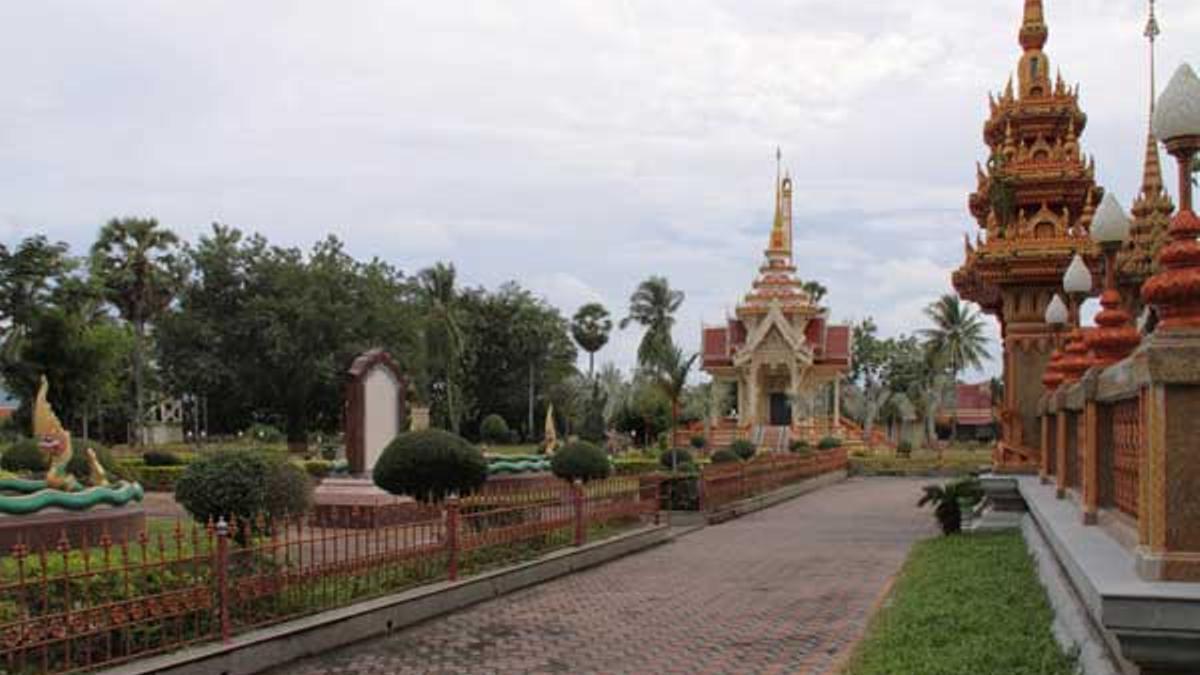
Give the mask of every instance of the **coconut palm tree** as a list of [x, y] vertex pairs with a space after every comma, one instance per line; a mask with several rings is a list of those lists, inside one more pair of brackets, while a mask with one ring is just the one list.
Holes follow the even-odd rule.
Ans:
[[571, 326], [572, 335], [577, 344], [589, 354], [589, 369], [588, 374], [589, 380], [594, 378], [594, 354], [607, 344], [613, 325], [609, 312], [603, 305], [594, 302], [583, 305], [574, 315]]
[[680, 410], [680, 402], [693, 367], [699, 355], [695, 353], [687, 357], [680, 348], [672, 346], [660, 354], [654, 373], [654, 382], [669, 400], [671, 407], [671, 426], [670, 430], [671, 444], [673, 446]]
[[813, 303], [819, 305], [828, 293], [828, 288], [818, 281], [808, 281], [803, 283], [803, 289], [810, 297]]
[[122, 318], [131, 324], [134, 330], [133, 367], [135, 402], [134, 426], [137, 444], [142, 445], [145, 407], [145, 348], [147, 326], [164, 312], [183, 283], [186, 271], [178, 251], [178, 237], [153, 219], [126, 218], [111, 220], [103, 226], [91, 250], [91, 273], [99, 282], [106, 299], [116, 307]]
[[[984, 333], [984, 324], [979, 314], [952, 294], [946, 294], [925, 309], [925, 314], [934, 323], [934, 327], [920, 331], [931, 360], [944, 365], [956, 387], [960, 373], [968, 368], [980, 368], [990, 357], [987, 348], [987, 338]], [[953, 428], [952, 439], [957, 437], [957, 414], [952, 419]]]
[[671, 330], [675, 321], [674, 313], [679, 309], [685, 297], [683, 292], [671, 289], [667, 278], [659, 276], [652, 276], [640, 284], [630, 298], [629, 315], [621, 320], [620, 327], [624, 329], [633, 322], [645, 327], [646, 331], [638, 349], [638, 361], [643, 366], [653, 366], [657, 359], [669, 352], [672, 346]]
[[418, 283], [428, 310], [429, 323], [426, 332], [426, 346], [432, 361], [441, 366], [445, 392], [448, 422], [453, 433], [458, 434], [460, 421], [456, 405], [455, 389], [458, 385], [457, 376], [463, 341], [463, 333], [458, 317], [458, 292], [456, 286], [456, 270], [454, 265], [438, 262], [433, 267], [422, 270], [418, 275]]

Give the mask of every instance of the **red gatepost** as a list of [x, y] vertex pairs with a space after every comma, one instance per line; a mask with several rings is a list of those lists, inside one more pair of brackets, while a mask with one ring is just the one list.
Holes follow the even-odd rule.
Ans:
[[459, 532], [460, 508], [459, 497], [453, 493], [446, 501], [446, 544], [448, 559], [448, 579], [453, 582], [458, 578], [459, 544]]
[[577, 478], [572, 484], [572, 500], [575, 529], [574, 536], [574, 545], [578, 547], [586, 544], [586, 535], [584, 505], [584, 494], [582, 482]]
[[217, 544], [216, 577], [218, 588], [218, 595], [220, 611], [219, 615], [221, 638], [223, 642], [227, 643], [231, 641], [231, 630], [229, 606], [229, 594], [227, 574], [228, 562], [228, 545], [230, 525], [222, 516], [216, 525]]

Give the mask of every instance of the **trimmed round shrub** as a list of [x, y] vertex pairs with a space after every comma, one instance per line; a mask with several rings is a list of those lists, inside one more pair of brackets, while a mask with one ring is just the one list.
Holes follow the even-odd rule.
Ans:
[[311, 503], [312, 484], [303, 470], [273, 454], [250, 450], [238, 451], [226, 450], [201, 458], [187, 466], [175, 485], [175, 498], [194, 518], [202, 522], [224, 518], [232, 524], [232, 520], [253, 522], [259, 515], [269, 520], [304, 514]]
[[836, 437], [828, 436], [821, 439], [818, 444], [818, 449], [823, 450], [827, 450], [839, 448], [842, 446], [842, 441]]
[[484, 418], [480, 427], [480, 433], [482, 440], [490, 444], [501, 444], [508, 441], [510, 434], [510, 429], [504, 418], [496, 414], [491, 414]]
[[790, 443], [789, 450], [794, 453], [801, 453], [810, 452], [812, 448], [811, 444], [805, 440], [795, 440]]
[[898, 443], [896, 450], [897, 456], [906, 458], [911, 456], [913, 449], [911, 441], [907, 440], [903, 440]]
[[307, 475], [316, 480], [320, 480], [330, 475], [333, 470], [333, 461], [322, 459], [313, 459], [302, 462], [302, 466]]
[[181, 459], [175, 454], [169, 451], [161, 450], [151, 450], [143, 453], [143, 461], [146, 466], [175, 466], [183, 463]]
[[681, 448], [676, 448], [665, 452], [660, 455], [659, 461], [662, 466], [667, 469], [671, 469], [689, 467], [694, 464], [694, 459], [692, 455], [688, 450]]
[[722, 449], [713, 453], [710, 458], [713, 464], [721, 464], [736, 463], [742, 461], [740, 455], [729, 449]]
[[478, 489], [487, 478], [487, 461], [478, 448], [457, 435], [438, 429], [402, 433], [386, 447], [375, 466], [373, 476], [375, 484], [391, 494], [408, 495], [424, 503], [440, 502], [452, 493], [466, 495]]
[[739, 456], [742, 460], [748, 460], [754, 457], [757, 453], [757, 447], [751, 442], [744, 439], [737, 439], [730, 445], [730, 450]]
[[699, 434], [691, 436], [690, 443], [694, 449], [699, 450], [703, 449], [707, 445], [707, 441], [706, 437], [702, 434]]
[[0, 468], [13, 473], [38, 473], [45, 472], [48, 467], [48, 462], [38, 446], [38, 442], [34, 439], [21, 439], [12, 444], [0, 457]]
[[103, 446], [80, 442], [74, 444], [74, 453], [67, 465], [67, 472], [82, 482], [87, 483], [90, 477], [90, 465], [87, 459], [87, 449], [92, 448], [95, 452], [98, 461], [108, 475], [110, 480], [125, 478], [125, 472], [119, 465], [108, 449]]
[[600, 447], [587, 442], [580, 441], [568, 444], [556, 452], [551, 462], [551, 469], [554, 475], [565, 480], [573, 481], [577, 479], [584, 481], [606, 479], [611, 473], [612, 467], [606, 454]]

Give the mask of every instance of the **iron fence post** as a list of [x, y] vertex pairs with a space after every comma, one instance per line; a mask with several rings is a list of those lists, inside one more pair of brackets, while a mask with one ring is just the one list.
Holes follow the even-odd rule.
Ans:
[[448, 558], [448, 579], [454, 582], [458, 577], [459, 549], [459, 532], [460, 508], [459, 499], [456, 494], [451, 494], [446, 503], [446, 543]]
[[581, 480], [575, 479], [572, 484], [572, 494], [574, 525], [574, 545], [578, 547], [586, 544], [586, 535], [584, 505], [584, 497], [583, 486]]
[[217, 566], [216, 573], [218, 588], [220, 629], [222, 641], [226, 643], [231, 641], [231, 632], [229, 605], [228, 571], [228, 543], [230, 531], [229, 523], [222, 516], [216, 525], [217, 543]]

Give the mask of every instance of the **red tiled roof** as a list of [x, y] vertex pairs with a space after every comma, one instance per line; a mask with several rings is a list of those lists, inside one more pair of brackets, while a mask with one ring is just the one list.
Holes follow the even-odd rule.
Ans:
[[703, 332], [703, 362], [704, 366], [728, 364], [730, 360], [728, 344], [728, 331], [724, 328], [705, 328]]
[[820, 355], [823, 351], [825, 346], [825, 319], [816, 318], [809, 321], [805, 328], [805, 337], [806, 341], [816, 354]]
[[829, 326], [825, 332], [825, 341], [824, 360], [849, 362], [851, 357], [851, 332], [849, 326]]

